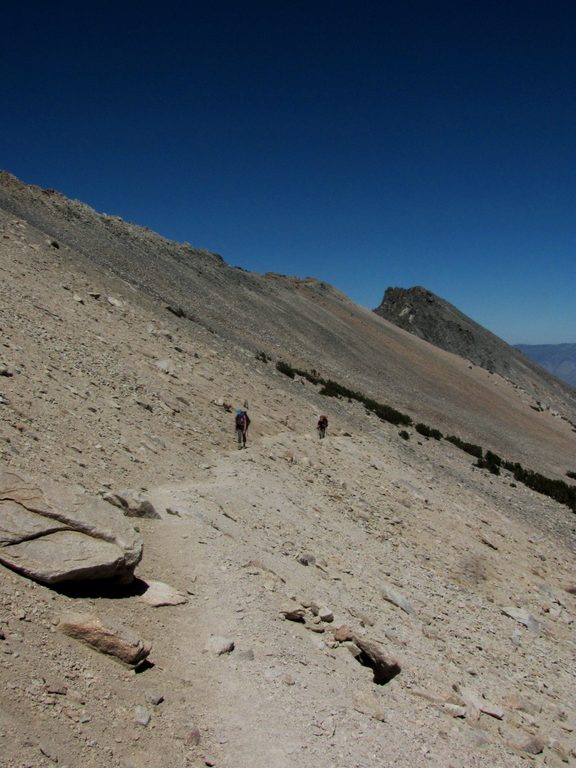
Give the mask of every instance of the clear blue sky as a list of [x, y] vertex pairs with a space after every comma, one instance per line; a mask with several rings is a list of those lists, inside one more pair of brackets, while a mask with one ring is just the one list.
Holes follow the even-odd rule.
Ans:
[[573, 2], [424, 0], [208, 2], [54, 2], [9, 3], [3, 10], [0, 55], [0, 166], [28, 182], [48, 187], [182, 241], [220, 253], [227, 262], [253, 270], [316, 276], [337, 286], [359, 303], [375, 308], [387, 286], [424, 285], [511, 343], [576, 342], [576, 6]]

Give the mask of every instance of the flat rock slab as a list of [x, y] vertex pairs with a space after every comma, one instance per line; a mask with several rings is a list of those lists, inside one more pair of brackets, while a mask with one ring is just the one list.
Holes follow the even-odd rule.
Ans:
[[146, 591], [139, 597], [139, 600], [152, 606], [156, 607], [172, 605], [178, 605], [187, 603], [188, 599], [186, 595], [165, 583], [157, 581], [149, 581], [143, 580], [147, 587]]
[[519, 609], [513, 606], [501, 608], [503, 614], [513, 619], [527, 628], [527, 629], [535, 634], [540, 634], [542, 628], [541, 624], [534, 616], [524, 609]]
[[121, 583], [131, 583], [136, 566], [142, 558], [142, 541], [132, 526], [100, 499], [86, 496], [77, 491], [51, 483], [44, 483], [42, 488], [0, 467], [0, 562], [5, 565], [39, 582], [50, 584], [73, 581], [112, 579]]
[[151, 649], [151, 644], [140, 638], [130, 629], [110, 619], [102, 619], [93, 614], [68, 612], [62, 615], [58, 623], [58, 629], [67, 635], [83, 642], [100, 652], [112, 656], [126, 664], [135, 667], [147, 658]]

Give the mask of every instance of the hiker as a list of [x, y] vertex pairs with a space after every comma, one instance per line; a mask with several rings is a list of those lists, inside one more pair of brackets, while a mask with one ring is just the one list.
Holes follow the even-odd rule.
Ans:
[[250, 419], [246, 411], [241, 409], [237, 409], [236, 414], [235, 421], [236, 435], [239, 447], [240, 448], [246, 448], [247, 431], [250, 424]]
[[328, 420], [325, 415], [321, 415], [318, 420], [317, 425], [318, 434], [320, 439], [324, 439], [328, 425]]

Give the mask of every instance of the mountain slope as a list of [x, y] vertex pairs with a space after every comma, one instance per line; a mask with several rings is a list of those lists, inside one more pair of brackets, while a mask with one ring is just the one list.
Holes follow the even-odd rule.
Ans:
[[536, 376], [526, 362], [526, 387], [521, 390], [490, 380], [483, 370], [470, 370], [460, 359], [445, 354], [349, 301], [346, 297], [323, 283], [275, 275], [258, 275], [227, 266], [219, 256], [171, 242], [142, 228], [99, 214], [81, 203], [68, 200], [58, 193], [23, 184], [6, 173], [0, 177], [0, 209], [27, 222], [59, 243], [63, 253], [72, 252], [91, 265], [123, 279], [136, 292], [135, 300], [144, 295], [181, 309], [192, 326], [205, 328], [232, 344], [255, 352], [259, 350], [304, 369], [317, 369], [321, 374], [409, 414], [412, 418], [487, 447], [510, 459], [562, 476], [574, 442], [569, 425], [554, 418], [551, 412], [535, 420], [531, 407], [537, 401], [576, 424], [576, 395], [569, 396], [548, 374]]

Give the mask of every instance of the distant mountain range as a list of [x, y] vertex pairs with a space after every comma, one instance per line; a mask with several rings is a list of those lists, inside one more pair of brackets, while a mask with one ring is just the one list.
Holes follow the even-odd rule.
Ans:
[[515, 348], [519, 350], [529, 358], [561, 380], [576, 388], [576, 343], [564, 343], [560, 344], [531, 345], [521, 344], [515, 345]]

